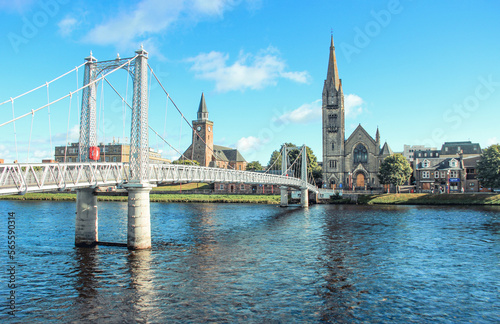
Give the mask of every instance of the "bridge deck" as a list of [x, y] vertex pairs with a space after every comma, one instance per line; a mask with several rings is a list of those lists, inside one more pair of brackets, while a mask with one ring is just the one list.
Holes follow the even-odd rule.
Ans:
[[[0, 195], [19, 194], [24, 194], [28, 192], [37, 192], [85, 188], [93, 188], [99, 186], [108, 186], [128, 183], [130, 171], [128, 163], [89, 162], [91, 163], [34, 163], [0, 164]], [[189, 182], [202, 182], [264, 184], [285, 186], [299, 189], [304, 187], [317, 193], [318, 188], [297, 178], [256, 172], [194, 166], [169, 164], [150, 164], [149, 171], [149, 184]]]

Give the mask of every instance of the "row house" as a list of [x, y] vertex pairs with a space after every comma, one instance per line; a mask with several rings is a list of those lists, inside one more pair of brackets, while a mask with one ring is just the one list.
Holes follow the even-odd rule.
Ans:
[[457, 192], [464, 192], [466, 181], [466, 172], [461, 158], [457, 157], [458, 158], [433, 158], [415, 159], [414, 175], [417, 192], [432, 193]]

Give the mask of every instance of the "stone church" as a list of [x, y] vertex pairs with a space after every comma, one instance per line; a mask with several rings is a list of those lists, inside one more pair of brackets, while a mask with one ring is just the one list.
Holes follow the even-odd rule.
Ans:
[[332, 35], [327, 75], [324, 85], [322, 97], [322, 120], [323, 152], [323, 186], [330, 188], [347, 188], [367, 189], [381, 187], [377, 175], [382, 160], [393, 153], [387, 143], [381, 146], [378, 127], [374, 139], [360, 124], [346, 140], [345, 135], [345, 117], [344, 98], [341, 80], [338, 73], [334, 44]]
[[214, 145], [214, 122], [208, 119], [208, 112], [205, 100], [204, 94], [202, 93], [196, 120], [192, 121], [193, 128], [192, 139], [192, 143], [184, 153], [184, 157], [190, 160], [195, 160], [199, 162], [200, 166], [224, 168], [228, 168], [238, 170], [246, 170], [247, 162], [238, 150], [231, 148], [218, 145]]

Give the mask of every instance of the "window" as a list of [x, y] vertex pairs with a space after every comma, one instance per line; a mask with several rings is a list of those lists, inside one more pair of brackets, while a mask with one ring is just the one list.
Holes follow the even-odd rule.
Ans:
[[72, 158], [70, 157], [67, 158], [68, 162], [72, 162]]
[[332, 141], [331, 149], [334, 150], [335, 146], [335, 145]]
[[439, 178], [439, 172], [437, 171], [434, 172], [434, 177], [437, 178]]
[[430, 165], [430, 164], [429, 160], [424, 160], [422, 163], [422, 167], [425, 168], [429, 167]]
[[453, 159], [450, 161], [450, 167], [457, 167], [457, 160]]
[[354, 150], [353, 155], [354, 153], [354, 163], [366, 163], [367, 161], [367, 150], [365, 146], [361, 144], [358, 144]]
[[423, 171], [421, 172], [422, 178], [430, 178], [430, 172], [428, 171]]
[[446, 172], [445, 171], [441, 171], [441, 178], [445, 178], [446, 176]]
[[109, 162], [109, 156], [106, 156], [105, 159], [106, 162]]
[[224, 184], [220, 184], [219, 189], [222, 190], [224, 189]]
[[329, 163], [329, 167], [332, 168], [337, 168], [337, 161], [335, 160], [330, 160]]
[[448, 147], [445, 147], [445, 152], [448, 152]]
[[458, 171], [454, 170], [453, 170], [451, 171], [450, 172], [450, 178], [457, 178], [458, 176]]
[[245, 185], [243, 184], [240, 185], [240, 190], [243, 190], [241, 191], [245, 190]]
[[113, 157], [113, 162], [117, 162], [117, 157], [115, 157], [117, 156]]

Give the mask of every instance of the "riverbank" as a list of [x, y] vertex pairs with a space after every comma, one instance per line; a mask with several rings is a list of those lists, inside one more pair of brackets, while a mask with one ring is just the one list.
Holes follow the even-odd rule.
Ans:
[[369, 204], [367, 205], [378, 204], [405, 205], [500, 205], [500, 194], [481, 194], [477, 193], [455, 194], [427, 194], [405, 193], [403, 194], [388, 194], [366, 195], [359, 195], [357, 203], [360, 204]]
[[[151, 194], [150, 196], [150, 202], [166, 202], [203, 203], [207, 202], [214, 203], [246, 203], [269, 204], [279, 204], [280, 200], [280, 195], [214, 195], [192, 194]], [[20, 200], [43, 201], [76, 201], [76, 194], [72, 193], [28, 193], [24, 195], [20, 195], [0, 196], [0, 200]], [[101, 196], [97, 196], [98, 201], [127, 201], [128, 197], [126, 196]]]

